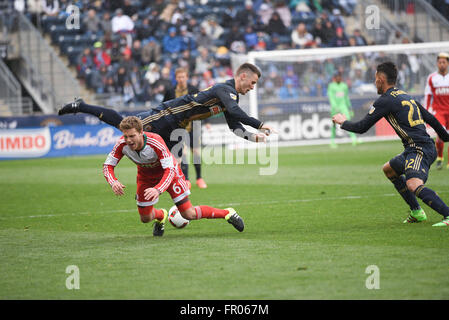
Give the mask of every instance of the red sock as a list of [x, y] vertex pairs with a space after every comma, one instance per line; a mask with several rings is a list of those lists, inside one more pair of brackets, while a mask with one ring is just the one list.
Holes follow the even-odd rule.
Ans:
[[205, 218], [210, 219], [225, 218], [226, 215], [230, 213], [229, 212], [228, 210], [214, 208], [209, 206], [201, 205], [203, 206], [195, 206], [194, 208], [196, 213], [197, 219], [200, 219]]
[[437, 156], [440, 158], [443, 158], [444, 147], [444, 143], [441, 139], [437, 138], [436, 141]]
[[160, 221], [164, 218], [164, 214], [162, 210], [153, 208], [153, 206], [149, 206], [145, 207], [138, 207], [139, 214], [142, 216], [150, 216], [150, 220], [154, 219], [158, 219]]

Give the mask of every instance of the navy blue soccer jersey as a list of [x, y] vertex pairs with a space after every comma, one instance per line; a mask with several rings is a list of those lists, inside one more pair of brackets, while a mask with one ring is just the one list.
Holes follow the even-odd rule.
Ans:
[[449, 141], [449, 135], [444, 127], [438, 121], [438, 120], [409, 95], [405, 92], [396, 88], [390, 88], [376, 100], [366, 116], [358, 122], [346, 121], [341, 125], [341, 129], [358, 133], [364, 133], [383, 117], [388, 121], [402, 141], [404, 147], [433, 143], [433, 141], [426, 131], [426, 123], [428, 123], [436, 132], [442, 140]]
[[238, 105], [239, 100], [239, 96], [235, 88], [235, 80], [231, 79], [223, 83], [220, 83], [194, 94], [188, 94], [175, 99], [163, 102], [157, 107], [152, 109], [145, 114], [139, 115], [143, 122], [144, 128], [149, 125], [153, 127], [157, 130], [163, 130], [180, 128], [184, 128], [193, 120], [202, 120], [220, 113], [223, 113], [230, 129], [232, 130], [239, 129], [246, 132], [242, 124], [258, 129], [264, 124], [261, 121], [247, 115]]

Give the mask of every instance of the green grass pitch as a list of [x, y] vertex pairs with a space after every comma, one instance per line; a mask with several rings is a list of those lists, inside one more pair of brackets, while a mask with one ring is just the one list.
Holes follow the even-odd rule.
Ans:
[[[403, 225], [409, 210], [390, 182], [385, 179], [381, 170], [383, 164], [403, 149], [399, 141], [363, 143], [356, 147], [341, 145], [335, 151], [327, 146], [279, 148], [279, 170], [274, 176], [260, 176], [257, 165], [244, 164], [203, 166], [203, 174], [209, 186], [205, 191], [192, 186], [191, 203], [235, 208], [245, 221], [246, 229], [241, 234], [223, 220], [194, 220], [186, 229], [178, 230], [168, 224], [163, 238], [152, 237], [152, 224], [140, 223], [135, 202], [135, 165], [124, 159], [116, 169], [117, 176], [127, 187], [125, 197], [115, 197], [102, 176], [103, 156], [9, 161], [0, 161], [0, 253], [0, 299], [292, 299], [449, 299], [449, 284], [448, 273], [449, 257], [447, 253], [449, 229], [431, 227], [442, 217], [424, 205], [429, 221], [419, 224]], [[449, 203], [449, 170], [437, 171], [432, 167], [427, 185], [439, 193], [443, 200]], [[73, 264], [79, 268], [80, 289], [72, 290], [66, 289], [66, 267]], [[365, 270], [372, 265], [378, 266], [379, 289], [367, 289], [365, 280], [372, 275]], [[167, 194], [163, 194], [158, 206], [169, 208], [172, 204]], [[196, 176], [191, 165], [190, 174]]]

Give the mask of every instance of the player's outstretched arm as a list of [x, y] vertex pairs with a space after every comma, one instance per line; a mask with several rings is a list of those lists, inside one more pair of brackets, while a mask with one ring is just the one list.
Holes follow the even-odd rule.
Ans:
[[446, 129], [441, 124], [433, 115], [420, 104], [418, 102], [418, 106], [422, 116], [425, 122], [429, 124], [435, 131], [438, 135], [444, 142], [448, 142], [449, 140], [449, 134]]
[[124, 189], [127, 187], [121, 183], [117, 180], [112, 183], [111, 187], [113, 191], [117, 196], [121, 196], [124, 195]]

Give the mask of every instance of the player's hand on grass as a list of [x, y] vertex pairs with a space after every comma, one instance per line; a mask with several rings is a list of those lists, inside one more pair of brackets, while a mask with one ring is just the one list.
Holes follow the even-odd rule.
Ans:
[[144, 190], [144, 196], [145, 200], [150, 201], [154, 201], [158, 198], [160, 194], [158, 190], [154, 188], [148, 188]]
[[120, 196], [124, 194], [124, 190], [126, 186], [121, 183], [117, 180], [111, 186], [114, 193], [118, 196]]
[[347, 120], [345, 116], [343, 114], [340, 113], [336, 114], [336, 115], [332, 117], [332, 121], [337, 124], [341, 124], [340, 125]]

